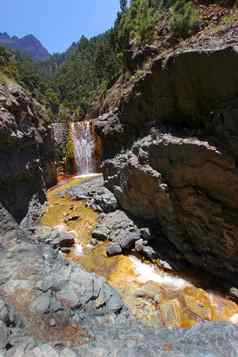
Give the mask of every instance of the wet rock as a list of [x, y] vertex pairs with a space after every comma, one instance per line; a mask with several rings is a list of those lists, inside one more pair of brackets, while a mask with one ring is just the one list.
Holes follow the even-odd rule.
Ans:
[[144, 243], [143, 239], [140, 239], [136, 241], [135, 244], [135, 248], [136, 252], [142, 252], [144, 248]]
[[232, 287], [229, 291], [230, 294], [233, 299], [238, 300], [238, 289], [234, 287]]
[[92, 233], [92, 237], [97, 240], [100, 241], [106, 241], [108, 239], [110, 231], [105, 227], [103, 226], [98, 226]]
[[122, 235], [120, 232], [119, 236], [119, 239], [122, 250], [127, 250], [134, 247], [135, 246], [135, 242], [140, 239], [140, 234], [138, 230], [133, 231], [135, 232], [131, 231], [125, 233], [127, 233], [127, 236], [124, 236], [124, 232]]
[[[222, 276], [236, 284], [236, 277], [233, 273], [237, 263], [236, 254], [237, 247], [235, 237], [238, 223], [232, 218], [238, 203], [233, 199], [238, 185], [238, 177], [234, 168], [234, 161], [216, 148], [207, 142], [193, 138], [185, 139], [168, 133], [160, 135], [159, 140], [153, 140], [150, 135], [139, 141], [135, 144], [130, 153], [117, 155], [113, 160], [109, 160], [104, 163], [104, 170], [108, 187], [113, 190], [122, 208], [138, 219], [147, 220], [148, 224], [157, 220], [160, 225], [157, 236], [153, 241], [153, 245], [163, 237], [169, 241], [174, 249], [181, 253], [185, 259], [195, 266], [204, 268], [214, 274]], [[149, 153], [150, 164], [140, 164], [137, 154], [140, 147]], [[230, 243], [224, 245], [223, 228], [229, 226], [226, 236]], [[156, 257], [150, 248], [145, 250], [148, 257]], [[231, 182], [228, 189], [227, 182]], [[209, 197], [205, 192], [210, 192]], [[201, 171], [201, 167], [207, 168]], [[117, 190], [120, 185], [121, 190]]]
[[39, 239], [44, 242], [51, 245], [55, 248], [64, 249], [71, 248], [75, 243], [75, 237], [71, 234], [63, 230], [55, 229], [47, 229], [43, 230], [40, 230], [40, 232], [38, 232], [38, 239]]
[[64, 248], [72, 247], [74, 245], [75, 241], [75, 239], [73, 235], [66, 233], [61, 233], [59, 237], [58, 237], [52, 242], [53, 246], [57, 247]]
[[65, 254], [69, 254], [71, 251], [71, 249], [69, 248], [61, 248], [61, 250], [60, 248], [61, 252]]
[[120, 245], [116, 243], [114, 243], [109, 245], [108, 244], [107, 251], [107, 255], [110, 257], [121, 254], [123, 251]]
[[[107, 214], [102, 218], [100, 223], [97, 225], [96, 230], [102, 231], [107, 233], [107, 239], [115, 243], [121, 247], [121, 251], [130, 249], [134, 247], [136, 241], [141, 238], [141, 233], [137, 226], [134, 223], [123, 211], [117, 210], [117, 211]], [[119, 251], [118, 247], [116, 251]]]
[[174, 270], [170, 264], [168, 262], [160, 260], [159, 262], [159, 266], [164, 269], [166, 270], [173, 271]]
[[64, 222], [66, 223], [74, 221], [78, 221], [80, 218], [80, 216], [78, 215], [68, 215], [64, 218]]
[[140, 231], [142, 239], [146, 241], [149, 241], [153, 239], [153, 236], [152, 236], [149, 228], [141, 228]]
[[89, 208], [90, 207], [96, 211], [108, 213], [116, 210], [118, 206], [117, 201], [113, 193], [108, 190], [104, 185], [104, 181], [101, 175], [100, 177], [93, 178], [86, 182], [75, 186], [70, 189], [65, 191], [60, 195], [65, 195], [66, 193], [72, 196], [73, 198], [78, 199], [86, 200]]
[[151, 259], [155, 259], [158, 258], [158, 252], [153, 249], [153, 247], [149, 246], [145, 246], [144, 244], [143, 248], [142, 253], [146, 258], [153, 260]]
[[97, 240], [93, 238], [94, 239], [91, 239], [90, 243], [94, 246], [95, 246], [99, 243], [98, 242]]

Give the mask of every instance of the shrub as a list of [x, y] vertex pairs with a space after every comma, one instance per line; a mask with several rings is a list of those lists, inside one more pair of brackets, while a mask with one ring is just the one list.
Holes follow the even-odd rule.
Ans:
[[146, 44], [150, 44], [153, 40], [155, 26], [159, 19], [161, 12], [161, 4], [162, 0], [132, 0], [129, 7], [126, 8], [123, 12], [119, 13], [115, 24], [112, 37], [114, 50], [116, 51], [121, 64], [127, 65], [129, 52], [128, 52], [131, 48], [131, 44], [135, 44], [138, 46], [142, 46]]
[[199, 23], [199, 12], [195, 7], [192, 2], [193, 1], [181, 0], [177, 0], [171, 8], [171, 16], [169, 20], [169, 27], [171, 31], [176, 37], [185, 38], [192, 34], [198, 27]]

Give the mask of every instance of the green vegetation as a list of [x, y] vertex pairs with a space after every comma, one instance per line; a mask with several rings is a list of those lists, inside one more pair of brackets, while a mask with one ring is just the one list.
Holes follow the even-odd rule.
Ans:
[[74, 147], [72, 138], [71, 133], [68, 133], [67, 142], [64, 155], [65, 169], [67, 173], [72, 174], [74, 173]]
[[[53, 121], [72, 121], [81, 119], [88, 110], [91, 104], [105, 97], [107, 91], [123, 72], [136, 72], [125, 76], [129, 79], [130, 75], [139, 76], [139, 72], [144, 70], [145, 66], [135, 66], [132, 58], [142, 58], [140, 63], [145, 64], [144, 49], [146, 45], [153, 44], [158, 51], [170, 48], [179, 41], [193, 34], [201, 25], [197, 2], [189, 0], [120, 0], [120, 9], [114, 27], [105, 33], [89, 39], [83, 36], [78, 43], [74, 43], [65, 53], [52, 55], [46, 62], [36, 63], [23, 56], [0, 47], [0, 69], [2, 81], [5, 76], [14, 79], [32, 92], [35, 97], [45, 104]], [[234, 23], [237, 12], [224, 18], [217, 26], [217, 30], [224, 26]]]
[[0, 47], [0, 71], [7, 76], [11, 78], [17, 79], [18, 78], [18, 74], [17, 63], [14, 57], [8, 50], [3, 47]]
[[177, 37], [185, 38], [192, 34], [198, 27], [199, 23], [199, 13], [198, 11], [193, 4], [192, 1], [182, 0], [177, 0], [174, 4], [171, 9], [171, 16], [169, 20], [169, 27], [172, 33]]
[[74, 46], [74, 48], [59, 70], [57, 72], [54, 81], [57, 92], [62, 103], [71, 109], [81, 108], [80, 109], [82, 116], [87, 110], [89, 105], [95, 97], [103, 93], [113, 82], [117, 77], [119, 70], [119, 64], [115, 53], [113, 50], [110, 39], [111, 39], [111, 33], [110, 31], [89, 40], [85, 37], [82, 37], [78, 44]]
[[126, 65], [128, 56], [128, 50], [135, 46], [143, 46], [152, 43], [156, 36], [156, 28], [163, 19], [167, 19], [167, 26], [165, 26], [165, 31], [169, 32], [173, 38], [184, 38], [192, 34], [192, 32], [198, 28], [199, 20], [199, 13], [192, 1], [184, 0], [131, 0], [130, 6], [127, 8], [127, 2], [121, 0], [121, 11], [118, 16], [113, 33], [114, 45], [123, 64]]
[[83, 36], [78, 43], [74, 43], [65, 53], [52, 55], [48, 61], [37, 63], [19, 53], [15, 53], [0, 47], [0, 70], [7, 76], [14, 79], [28, 89], [39, 100], [45, 104], [52, 120], [62, 121], [77, 120], [84, 116], [92, 102], [96, 99], [103, 98], [108, 90], [119, 76], [123, 69], [128, 67], [128, 61], [131, 55], [130, 50], [153, 42], [156, 32], [156, 27], [160, 22], [163, 16], [170, 14], [168, 28], [175, 37], [184, 37], [190, 34], [197, 23], [197, 13], [193, 6], [191, 1], [181, 0], [129, 0], [120, 0], [120, 10], [114, 28], [89, 40]]
[[137, 44], [141, 44], [150, 43], [152, 40], [154, 27], [156, 23], [159, 19], [160, 12], [159, 10], [160, 8], [156, 2], [149, 0], [132, 0], [130, 7], [123, 6], [121, 11], [118, 15], [114, 30], [114, 44], [117, 51], [124, 57], [125, 53], [129, 48], [131, 43], [136, 42]]

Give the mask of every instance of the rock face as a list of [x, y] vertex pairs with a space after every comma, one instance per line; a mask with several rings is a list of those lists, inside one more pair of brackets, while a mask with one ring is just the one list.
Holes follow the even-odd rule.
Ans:
[[42, 204], [45, 200], [45, 189], [55, 183], [54, 154], [54, 147], [50, 129], [47, 123], [47, 116], [43, 107], [16, 83], [6, 80], [5, 84], [0, 84], [0, 185], [0, 202], [1, 212], [3, 212], [3, 208], [9, 212], [18, 224], [25, 217], [32, 199], [39, 200]]
[[97, 129], [102, 138], [104, 147], [104, 165], [103, 169], [106, 185], [115, 195], [121, 208], [137, 218], [158, 223], [160, 227], [160, 232], [179, 251], [188, 262], [213, 274], [224, 277], [237, 285], [238, 258], [238, 226], [237, 222], [238, 202], [238, 173], [237, 168], [238, 146], [238, 105], [237, 94], [238, 72], [233, 70], [238, 62], [237, 47], [228, 46], [218, 47], [216, 42], [211, 47], [204, 50], [199, 48], [175, 53], [166, 58], [160, 57], [153, 61], [150, 70], [134, 79], [121, 99], [118, 109], [98, 118]]
[[0, 45], [15, 50], [19, 51], [36, 61], [43, 61], [49, 59], [50, 55], [46, 48], [44, 48], [39, 40], [32, 35], [28, 35], [23, 37], [24, 38], [19, 38], [16, 36], [11, 37], [6, 33], [0, 33]]

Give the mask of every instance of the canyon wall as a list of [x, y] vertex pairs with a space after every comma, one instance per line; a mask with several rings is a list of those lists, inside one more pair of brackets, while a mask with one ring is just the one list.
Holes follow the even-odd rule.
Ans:
[[7, 211], [12, 217], [16, 223], [20, 222], [26, 214], [30, 203], [33, 198], [42, 203], [45, 201], [45, 195], [46, 189], [55, 183], [54, 152], [54, 146], [50, 128], [46, 111], [31, 95], [15, 82], [6, 79], [0, 83], [0, 198], [1, 216], [4, 216], [6, 221]]
[[[97, 119], [97, 131], [102, 139], [104, 151], [104, 160], [103, 169], [106, 185], [116, 196], [121, 207], [135, 218], [155, 223], [161, 228], [157, 230], [158, 236], [163, 235], [181, 255], [183, 259], [195, 266], [227, 279], [237, 285], [238, 257], [238, 171], [237, 167], [238, 151], [238, 51], [235, 43], [230, 38], [229, 43], [212, 42], [205, 48], [198, 47], [174, 52], [168, 56], [161, 56], [153, 60], [150, 67], [134, 76], [118, 95], [118, 84], [111, 91], [103, 107], [111, 110]], [[116, 108], [110, 105], [110, 98], [118, 97]]]

